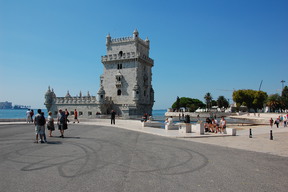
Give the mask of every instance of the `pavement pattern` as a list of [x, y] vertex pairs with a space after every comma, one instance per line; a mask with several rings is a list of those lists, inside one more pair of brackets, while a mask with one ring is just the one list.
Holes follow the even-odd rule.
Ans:
[[[116, 125], [110, 125], [109, 120], [98, 120], [76, 124], [69, 124], [69, 128], [65, 133], [65, 138], [60, 138], [58, 131], [53, 132], [54, 137], [48, 137], [48, 143], [42, 144], [34, 144], [34, 126], [21, 123], [0, 124], [0, 191], [50, 191], [163, 191], [287, 191], [288, 185], [288, 157], [264, 153], [214, 145], [213, 142], [209, 144], [200, 143], [199, 140], [215, 140], [234, 139], [240, 138], [242, 136], [217, 136], [193, 137], [193, 132], [188, 139], [186, 134], [181, 136], [175, 131], [168, 133], [164, 130], [152, 128], [147, 129], [137, 126], [140, 122], [124, 120], [116, 120]], [[248, 139], [266, 142], [264, 127], [257, 135], [255, 127], [255, 137]], [[147, 134], [148, 130], [153, 130], [158, 132]], [[279, 141], [276, 135], [274, 140], [269, 142]], [[126, 126], [124, 130], [121, 125]], [[248, 136], [242, 134], [243, 138]]]

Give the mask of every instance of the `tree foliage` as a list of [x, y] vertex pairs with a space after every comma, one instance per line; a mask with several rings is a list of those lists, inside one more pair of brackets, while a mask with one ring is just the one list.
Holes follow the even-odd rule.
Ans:
[[281, 108], [284, 109], [288, 109], [288, 87], [286, 86], [285, 86], [282, 91], [281, 99], [282, 101], [281, 100], [282, 106]]
[[[180, 99], [178, 96], [176, 100], [173, 104], [172, 107], [174, 109], [178, 109], [184, 107], [185, 109], [189, 109], [188, 108], [193, 112], [200, 107], [201, 108], [205, 107], [205, 104], [201, 101], [200, 100], [186, 97], [181, 97]], [[179, 108], [177, 108], [177, 99], [179, 104]], [[178, 97], [179, 98], [179, 101], [178, 99]]]
[[223, 108], [221, 107], [228, 108], [229, 107], [229, 103], [227, 99], [223, 96], [219, 96], [217, 100], [217, 104], [219, 108]]
[[265, 102], [268, 96], [266, 92], [261, 91], [257, 91], [248, 89], [249, 90], [238, 90], [233, 92], [233, 101], [236, 102], [237, 107], [238, 107], [242, 106], [240, 105], [247, 106], [248, 109], [254, 109], [255, 111], [258, 109], [262, 109]]
[[204, 98], [206, 102], [206, 107], [207, 109], [211, 109], [212, 105], [212, 101], [213, 97], [212, 98], [211, 92], [210, 94], [209, 92], [205, 94]]
[[276, 112], [275, 111], [280, 109], [281, 107], [281, 96], [278, 94], [272, 94], [271, 96], [270, 94], [267, 100], [267, 103], [266, 103], [269, 107], [272, 112]]

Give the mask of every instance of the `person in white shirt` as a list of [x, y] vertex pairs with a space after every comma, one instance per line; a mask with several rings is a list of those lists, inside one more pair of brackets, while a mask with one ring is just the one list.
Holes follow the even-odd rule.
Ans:
[[26, 123], [31, 123], [31, 117], [29, 108], [26, 112]]

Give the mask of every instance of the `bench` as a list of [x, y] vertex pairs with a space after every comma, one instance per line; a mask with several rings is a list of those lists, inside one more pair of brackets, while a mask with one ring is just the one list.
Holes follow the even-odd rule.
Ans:
[[177, 130], [178, 128], [178, 126], [176, 124], [172, 123], [171, 124], [167, 123], [169, 124], [165, 124], [165, 130]]
[[191, 124], [189, 123], [178, 123], [174, 124], [177, 125], [180, 133], [191, 133]]
[[236, 136], [236, 129], [234, 128], [225, 128], [224, 130], [224, 134], [235, 136]]
[[145, 121], [147, 122], [143, 121], [142, 123], [142, 127], [150, 127], [161, 128], [164, 124], [160, 122], [154, 121]]

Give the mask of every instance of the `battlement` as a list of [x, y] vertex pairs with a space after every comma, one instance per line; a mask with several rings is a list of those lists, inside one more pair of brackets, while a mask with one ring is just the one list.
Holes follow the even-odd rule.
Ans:
[[133, 37], [129, 36], [130, 37], [115, 38], [111, 39], [112, 44], [113, 43], [124, 42], [134, 41]]
[[97, 101], [95, 96], [89, 96], [91, 97], [85, 96], [83, 97], [56, 97], [56, 104], [99, 104], [99, 102]]
[[135, 38], [131, 36], [127, 36], [129, 37], [113, 38], [110, 39], [110, 44], [126, 43], [129, 42], [135, 42], [139, 43], [148, 48], [149, 48], [149, 42], [148, 40], [144, 40], [140, 38], [139, 37]]
[[129, 53], [124, 53], [121, 55], [117, 54], [113, 54], [102, 56], [101, 55], [101, 59], [102, 63], [112, 61], [120, 60], [135, 59], [141, 59], [146, 62], [152, 65], [154, 65], [154, 60], [147, 56], [143, 54], [138, 54], [134, 52], [127, 52]]

